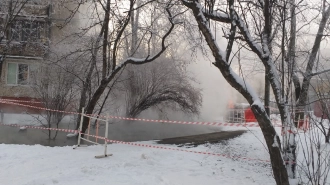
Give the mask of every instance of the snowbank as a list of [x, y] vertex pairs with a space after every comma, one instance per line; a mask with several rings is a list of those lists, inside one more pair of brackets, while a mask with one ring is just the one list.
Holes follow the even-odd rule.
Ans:
[[[252, 184], [273, 185], [274, 183], [269, 165], [267, 163], [244, 160], [239, 160], [221, 157], [175, 151], [147, 148], [116, 144], [109, 145], [108, 150], [113, 156], [101, 159], [95, 159], [94, 156], [102, 154], [103, 148], [99, 146], [92, 146], [73, 150], [72, 147], [46, 147], [38, 145], [31, 146], [23, 145], [10, 145], [0, 144], [0, 180], [1, 184], [20, 185], [40, 185], [44, 184], [83, 185], [113, 184], [116, 185], [129, 184], [140, 185], [138, 184], [151, 185], [200, 185], [198, 184], [216, 185], [220, 184], [225, 185], [248, 185]], [[190, 150], [214, 152], [219, 151], [225, 152], [221, 148], [229, 143], [226, 142], [218, 145], [208, 145], [188, 149]], [[238, 150], [227, 154], [234, 155], [251, 155], [243, 150]], [[230, 147], [239, 148], [238, 143], [234, 142]], [[244, 137], [236, 139], [243, 141], [247, 137], [243, 135]], [[260, 153], [260, 150], [251, 153]], [[248, 145], [245, 150], [252, 146]]]
[[[223, 154], [223, 157], [170, 150], [150, 148], [119, 144], [112, 144], [108, 146], [108, 153], [112, 153], [113, 156], [96, 160], [93, 156], [102, 154], [104, 149], [100, 146], [91, 146], [74, 150], [70, 146], [62, 147], [46, 147], [39, 145], [28, 146], [26, 145], [10, 145], [0, 144], [0, 184], [9, 185], [41, 185], [45, 184], [76, 185], [101, 185], [105, 184], [124, 185], [143, 185], [200, 185], [204, 184], [211, 185], [271, 185], [275, 184], [272, 174], [270, 163], [264, 161], [269, 160], [269, 156], [260, 128], [248, 128], [249, 131], [237, 138], [216, 144], [209, 144], [187, 149], [196, 151]], [[299, 176], [303, 175], [301, 165], [304, 164], [303, 145], [298, 148], [298, 162], [299, 166], [298, 170]], [[323, 158], [327, 159], [330, 155], [330, 145], [322, 145], [321, 148], [324, 153]], [[305, 138], [311, 138], [312, 131], [305, 133], [300, 133], [298, 137], [301, 141], [305, 141]], [[142, 142], [140, 143], [157, 145], [155, 142]], [[280, 133], [280, 128], [276, 128], [277, 132]], [[330, 182], [328, 177], [326, 182]], [[319, 135], [318, 130], [315, 134]], [[175, 146], [165, 146], [168, 147], [177, 147]]]

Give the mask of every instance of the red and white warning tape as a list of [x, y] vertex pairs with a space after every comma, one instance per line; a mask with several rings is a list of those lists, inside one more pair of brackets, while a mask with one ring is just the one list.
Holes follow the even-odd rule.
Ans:
[[[84, 135], [92, 137], [99, 139], [105, 140], [110, 143], [124, 144], [127, 145], [143, 147], [159, 149], [177, 151], [186, 152], [190, 153], [207, 155], [223, 157], [233, 159], [238, 159], [252, 161], [256, 161], [269, 163], [270, 161], [271, 160], [255, 159], [246, 157], [236, 156], [231, 156], [226, 154], [214, 153], [210, 152], [196, 151], [178, 148], [170, 147], [155, 145], [145, 144], [141, 143], [129, 142], [114, 140], [99, 136], [87, 134], [85, 133]], [[55, 130], [65, 132], [74, 133], [78, 133], [78, 130], [66, 129], [53, 128], [41, 127], [25, 125], [9, 124], [4, 124], [0, 123], [0, 125], [6, 126], [17, 127], [23, 127], [35, 129], [48, 130]]]
[[[213, 122], [198, 122], [184, 121], [180, 121], [162, 120], [145, 119], [139, 118], [130, 118], [114, 116], [110, 116], [108, 117], [114, 119], [129, 120], [133, 121], [152, 122], [157, 122], [166, 123], [181, 124], [198, 125], [217, 126], [221, 126], [240, 127], [259, 127], [259, 124], [255, 123], [231, 123]], [[282, 126], [279, 124], [275, 124], [275, 126], [280, 127]]]
[[256, 159], [245, 157], [235, 156], [235, 157], [225, 154], [216, 153], [208, 152], [197, 151], [189, 150], [178, 148], [170, 147], [155, 145], [147, 144], [132, 142], [127, 142], [115, 140], [108, 139], [100, 136], [84, 134], [87, 136], [93, 137], [98, 139], [105, 140], [110, 143], [124, 144], [127, 145], [143, 147], [159, 149], [177, 151], [186, 152], [191, 153], [208, 155], [215, 156], [223, 157], [233, 159], [238, 159], [263, 162], [269, 163], [271, 161], [269, 160]]
[[23, 103], [28, 103], [39, 104], [43, 104], [43, 102], [37, 101], [32, 101], [20, 100], [8, 99], [0, 98], [0, 101], [14, 102]]
[[[244, 157], [233, 157], [226, 154], [213, 153], [209, 152], [196, 151], [183, 149], [170, 147], [153, 145], [139, 143], [129, 142], [120, 141], [116, 140], [112, 140], [104, 137], [93, 135], [87, 134], [85, 133], [84, 135], [92, 137], [99, 139], [105, 140], [110, 143], [124, 144], [127, 145], [143, 147], [152, 148], [169, 150], [186, 152], [200, 154], [208, 155], [217, 156], [235, 159], [240, 159], [257, 161], [264, 162], [271, 162], [268, 160], [255, 159]], [[78, 130], [65, 129], [53, 128], [41, 127], [25, 125], [9, 124], [4, 124], [0, 123], [0, 125], [14, 127], [22, 127], [34, 129], [47, 130], [55, 130], [65, 132], [74, 133], [78, 133]]]
[[[189, 150], [177, 148], [163, 146], [146, 144], [131, 142], [127, 142], [115, 140], [111, 140], [100, 136], [90, 135], [87, 136], [93, 137], [104, 140], [105, 138], [107, 142], [112, 143], [123, 144], [127, 145], [143, 147], [160, 149], [185, 152], [191, 153], [208, 155], [215, 156], [223, 157], [231, 159], [238, 159], [252, 161], [256, 161], [270, 163], [271, 161], [269, 160], [257, 159], [245, 157], [237, 156], [231, 156], [227, 154], [214, 153], [210, 152], [206, 152]], [[86, 133], [85, 135], [87, 135]]]
[[[179, 124], [198, 125], [215, 126], [234, 127], [259, 127], [259, 124], [255, 123], [232, 123], [212, 122], [202, 122], [182, 121], [162, 120], [147, 119], [141, 118], [131, 118], [116, 116], [111, 116], [93, 115], [87, 115], [90, 116], [94, 116], [100, 118], [120, 119], [121, 120], [139, 121], [146, 122], [165, 123]], [[11, 102], [6, 101], [2, 101], [0, 98], [0, 103], [10, 104], [14, 105], [27, 107], [37, 109], [49, 111], [60, 112], [68, 114], [80, 114], [82, 113], [57, 110], [56, 110], [40, 107]], [[275, 127], [280, 127], [283, 125], [278, 124], [274, 124]]]
[[12, 102], [8, 101], [4, 101], [0, 99], [0, 103], [12, 105], [15, 105], [25, 107], [36, 109], [50, 111], [56, 112], [60, 112], [68, 114], [82, 114], [80, 113], [67, 111], [55, 110], [42, 107], [33, 106], [19, 103]]
[[15, 127], [24, 128], [22, 127], [36, 129], [45, 130], [49, 130], [58, 131], [72, 133], [78, 133], [78, 130], [65, 129], [55, 128], [42, 127], [36, 126], [26, 125], [10, 124], [4, 124], [0, 123], [0, 125], [5, 126]]

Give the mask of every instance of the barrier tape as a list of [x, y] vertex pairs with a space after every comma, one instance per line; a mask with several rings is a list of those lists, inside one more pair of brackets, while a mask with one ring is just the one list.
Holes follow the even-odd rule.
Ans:
[[66, 129], [54, 128], [42, 127], [36, 126], [26, 125], [10, 124], [6, 124], [0, 123], [0, 125], [4, 126], [17, 127], [22, 128], [22, 127], [35, 129], [46, 130], [60, 131], [64, 132], [73, 133], [78, 133], [78, 130]]
[[[148, 119], [140, 118], [129, 118], [117, 116], [106, 116], [90, 114], [84, 114], [88, 116], [93, 116], [99, 118], [106, 118], [123, 120], [138, 121], [148, 122], [163, 123], [181, 124], [196, 125], [216, 126], [241, 127], [259, 127], [259, 124], [255, 123], [232, 123], [212, 122], [203, 122], [185, 121], [181, 121], [161, 120]], [[49, 111], [60, 112], [70, 114], [81, 115], [81, 113], [75, 112], [70, 112], [66, 111], [56, 110], [40, 107], [11, 102], [3, 101], [0, 98], [0, 103], [10, 104], [27, 107], [37, 109]], [[274, 124], [275, 127], [282, 127], [282, 125], [278, 124]]]
[[36, 103], [43, 104], [43, 102], [37, 101], [29, 101], [21, 100], [7, 99], [0, 98], [0, 101], [17, 102], [20, 103]]
[[[39, 101], [35, 101], [31, 100], [33, 101], [20, 100], [10, 99], [0, 98], [0, 101], [18, 102], [19, 103], [36, 103], [43, 104], [44, 102]], [[294, 106], [294, 111], [302, 112], [306, 112], [306, 110], [302, 108], [295, 108]], [[266, 108], [270, 108], [270, 109], [279, 111], [279, 109], [277, 108], [272, 107], [268, 106], [263, 106]], [[237, 109], [233, 108], [235, 109], [230, 109], [233, 110], [242, 110], [238, 108]], [[289, 106], [293, 106], [291, 105], [286, 105]]]
[[218, 156], [233, 159], [238, 159], [254, 161], [266, 162], [269, 163], [270, 161], [271, 160], [254, 159], [246, 157], [235, 156], [235, 157], [225, 154], [214, 153], [208, 152], [196, 151], [183, 149], [170, 147], [153, 145], [147, 144], [138, 143], [132, 142], [127, 142], [123, 141], [113, 140], [100, 136], [85, 134], [84, 135], [92, 137], [99, 139], [105, 140], [110, 143], [114, 143], [127, 145], [143, 147], [150, 148], [161, 149], [168, 150], [185, 152], [199, 154], [209, 155], [214, 156]]
[[[113, 140], [100, 136], [92, 135], [84, 133], [84, 135], [92, 137], [99, 139], [105, 140], [110, 143], [114, 143], [128, 145], [142, 147], [159, 149], [176, 151], [192, 153], [197, 154], [209, 155], [214, 156], [223, 157], [235, 160], [236, 159], [246, 160], [251, 161], [256, 161], [269, 163], [272, 161], [268, 160], [256, 159], [245, 157], [235, 156], [235, 157], [225, 154], [216, 153], [208, 152], [196, 151], [183, 149], [170, 147], [155, 145], [146, 144], [131, 142], [127, 142], [123, 141]], [[48, 130], [54, 130], [71, 133], [76, 133], [80, 132], [78, 130], [66, 129], [53, 128], [41, 127], [25, 125], [9, 124], [4, 124], [0, 123], [0, 125], [14, 127], [23, 127], [35, 129]]]
[[82, 113], [75, 112], [65, 111], [59, 110], [55, 110], [46, 108], [33, 106], [24, 104], [17, 103], [8, 101], [4, 101], [0, 99], [0, 103], [15, 105], [20, 106], [32, 108], [42, 110], [57, 112], [65, 113], [70, 114], [75, 114], [77, 115]]
[[[12, 99], [4, 98], [0, 98], [0, 100], [5, 101], [19, 102], [26, 103], [44, 103], [40, 101], [28, 100], [22, 100]], [[278, 110], [278, 109], [273, 107], [267, 106], [263, 106], [266, 108], [274, 109]], [[234, 109], [236, 108], [232, 108], [230, 109]], [[237, 109], [239, 109], [238, 107]]]
[[[234, 157], [224, 154], [215, 153], [198, 151], [188, 150], [177, 148], [161, 146], [138, 143], [128, 142], [113, 140], [100, 136], [99, 136], [88, 134], [85, 133], [84, 135], [95, 138], [105, 140], [110, 143], [124, 144], [127, 145], [143, 147], [152, 148], [169, 150], [176, 151], [187, 152], [191, 153], [208, 155], [224, 157], [234, 159], [238, 159], [251, 160], [263, 162], [271, 162], [268, 160], [255, 159], [244, 157], [238, 157], [240, 156]], [[77, 133], [79, 132], [78, 130], [66, 129], [53, 128], [41, 127], [25, 125], [9, 124], [4, 124], [0, 123], [0, 125], [14, 127], [24, 127], [33, 129], [50, 130], [55, 130], [65, 132], [73, 133]]]
[[[162, 120], [147, 119], [141, 118], [130, 118], [115, 116], [109, 116], [108, 118], [124, 120], [136, 121], [151, 122], [170, 123], [177, 124], [181, 124], [198, 125], [217, 126], [222, 126], [241, 127], [259, 127], [259, 124], [255, 123], [230, 123], [212, 122], [202, 122], [184, 121], [180, 121]], [[275, 126], [280, 127], [283, 125], [275, 124]]]
[[[100, 139], [105, 140], [110, 143], [124, 144], [127, 145], [143, 147], [161, 149], [176, 151], [185, 152], [191, 153], [208, 155], [215, 156], [223, 157], [231, 159], [239, 159], [252, 161], [256, 161], [269, 163], [271, 162], [270, 160], [256, 159], [245, 157], [235, 156], [235, 157], [225, 154], [216, 153], [197, 151], [189, 150], [177, 148], [162, 146], [146, 144], [130, 142], [127, 142], [115, 140], [111, 140], [104, 137], [93, 135], [89, 135], [87, 136], [94, 137]], [[289, 161], [285, 161], [283, 162], [287, 162]], [[295, 163], [294, 161], [293, 163]]]

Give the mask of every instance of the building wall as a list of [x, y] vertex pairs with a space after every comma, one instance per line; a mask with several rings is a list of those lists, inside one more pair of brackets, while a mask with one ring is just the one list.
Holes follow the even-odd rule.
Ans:
[[30, 85], [8, 85], [7, 82], [7, 78], [8, 72], [7, 67], [8, 69], [8, 63], [16, 63], [32, 65], [38, 65], [42, 60], [42, 58], [7, 58], [4, 62], [1, 75], [0, 82], [0, 88], [1, 86], [0, 93], [0, 97], [27, 97], [36, 98], [36, 96], [33, 91], [33, 90]]
[[[24, 7], [18, 15], [16, 20], [23, 20], [27, 19], [44, 22], [44, 27], [40, 34], [40, 39], [35, 42], [25, 42], [9, 41], [9, 44], [4, 41], [0, 44], [0, 54], [5, 53], [6, 57], [2, 65], [0, 80], [0, 97], [25, 97], [36, 98], [36, 96], [33, 92], [32, 88], [28, 85], [9, 85], [6, 83], [7, 79], [7, 75], [8, 63], [12, 62], [31, 65], [37, 64], [43, 61], [43, 58], [47, 57], [47, 54], [51, 45], [54, 40], [60, 40], [68, 30], [71, 30], [74, 25], [76, 19], [70, 23], [66, 29], [59, 29], [59, 25], [63, 24], [70, 13], [67, 9], [76, 5], [74, 4], [60, 4], [56, 1], [42, 0], [35, 1], [31, 0]], [[0, 13], [6, 13], [7, 9], [2, 6]], [[9, 0], [4, 0], [9, 4]], [[51, 1], [53, 5], [49, 5]], [[6, 3], [0, 3], [3, 5]]]
[[[72, 10], [77, 5], [75, 1], [67, 1], [65, 0], [60, 2], [56, 0], [30, 0], [24, 7], [21, 12], [17, 16], [16, 20], [24, 22], [28, 20], [32, 23], [36, 22], [44, 24], [41, 28], [40, 33], [37, 40], [29, 41], [22, 40], [18, 41], [8, 39], [4, 40], [0, 43], [0, 55], [5, 54], [5, 58], [1, 65], [0, 86], [0, 98], [15, 100], [19, 103], [22, 104], [34, 106], [43, 107], [43, 104], [37, 103], [34, 101], [39, 101], [37, 96], [32, 87], [32, 83], [27, 85], [13, 85], [7, 84], [8, 64], [12, 63], [24, 65], [27, 64], [29, 67], [41, 65], [48, 56], [49, 48], [53, 48], [52, 44], [77, 31], [78, 25], [78, 16], [73, 17], [68, 24], [64, 28], [60, 28], [71, 14], [68, 9]], [[30, 108], [27, 106], [19, 106], [2, 102], [0, 102], [0, 111], [15, 113], [27, 112], [32, 113], [36, 113], [41, 111], [40, 109]], [[6, 2], [8, 6], [11, 0], [0, 0], [0, 27], [6, 23], [4, 15], [8, 14], [9, 6], [6, 7]], [[30, 73], [28, 78], [32, 79], [32, 75]], [[6, 34], [12, 35], [11, 30]], [[66, 4], [62, 4], [63, 1]]]
[[[32, 42], [28, 41], [19, 41], [8, 38], [1, 43], [0, 44], [0, 54], [5, 54], [6, 57], [2, 63], [2, 66], [0, 80], [0, 97], [7, 97], [20, 98], [24, 97], [35, 98], [36, 96], [33, 91], [30, 85], [7, 84], [8, 67], [8, 63], [13, 63], [26, 64], [31, 65], [40, 62], [45, 55], [48, 49], [47, 41], [48, 35], [47, 27], [41, 27], [40, 34], [40, 38]], [[15, 21], [35, 22], [39, 21], [45, 25], [47, 21], [49, 4], [47, 0], [36, 3], [32, 0], [33, 1], [28, 1], [19, 13], [13, 12], [16, 17]], [[1, 11], [8, 12], [9, 8], [9, 0], [7, 0], [7, 7], [3, 6], [2, 7]], [[12, 35], [11, 30], [7, 30], [10, 32], [7, 32], [8, 36]], [[6, 5], [5, 0], [1, 5]], [[4, 20], [2, 24], [7, 24]]]

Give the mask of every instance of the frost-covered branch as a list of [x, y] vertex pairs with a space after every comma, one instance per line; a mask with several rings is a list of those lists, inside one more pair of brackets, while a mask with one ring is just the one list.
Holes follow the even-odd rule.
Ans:
[[[125, 24], [119, 24], [113, 33], [114, 37], [114, 41], [110, 44], [114, 44], [107, 48], [111, 48], [111, 55], [109, 54], [106, 55], [107, 62], [111, 61], [112, 65], [111, 68], [106, 76], [100, 79], [98, 85], [95, 89], [90, 95], [91, 98], [89, 99], [85, 110], [87, 114], [92, 114], [98, 102], [103, 94], [109, 83], [113, 81], [116, 75], [122, 70], [123, 70], [126, 65], [131, 64], [136, 64], [136, 65], [148, 63], [153, 61], [163, 54], [167, 47], [165, 42], [173, 30], [176, 23], [173, 22], [173, 17], [170, 9], [172, 5], [168, 4], [165, 9], [167, 13], [167, 19], [169, 20], [170, 24], [169, 28], [166, 33], [162, 36], [160, 46], [161, 44], [161, 48], [155, 55], [151, 56], [149, 55], [143, 58], [127, 57], [121, 62], [116, 62], [120, 58], [116, 56], [121, 56], [120, 51], [121, 46], [123, 38], [122, 37], [130, 19], [131, 13], [133, 11], [128, 11], [128, 15], [124, 16], [124, 19], [119, 19], [120, 22]], [[83, 127], [82, 132], [85, 132], [89, 122], [87, 117], [83, 121]], [[130, 10], [133, 9], [134, 0], [130, 0]], [[106, 43], [111, 43], [109, 41]]]
[[[306, 103], [307, 99], [308, 91], [310, 83], [310, 81], [313, 75], [311, 75], [318, 51], [320, 47], [321, 41], [322, 40], [324, 31], [325, 31], [326, 25], [329, 19], [330, 15], [330, 7], [329, 5], [326, 9], [325, 5], [322, 13], [322, 17], [320, 22], [316, 37], [315, 38], [311, 53], [309, 56], [308, 62], [306, 68], [304, 75], [304, 77], [301, 89], [301, 93], [297, 104], [299, 105], [303, 105]], [[323, 5], [327, 4], [329, 3], [323, 3], [325, 4]]]
[[206, 18], [221, 22], [227, 23], [231, 23], [231, 20], [230, 15], [227, 14], [227, 13], [216, 11], [214, 11], [211, 13], [203, 11], [203, 15], [204, 14]]
[[233, 15], [231, 19], [230, 15], [224, 13], [214, 12], [211, 14], [207, 12], [203, 11], [203, 13], [207, 19], [208, 18], [211, 19], [215, 21], [226, 23], [232, 23], [232, 21], [233, 19], [236, 23], [236, 25], [239, 29], [241, 33], [244, 37], [250, 48], [260, 57], [262, 57], [262, 53], [263, 53], [261, 48], [255, 41], [255, 39], [253, 39], [244, 21], [240, 17], [237, 12], [234, 9], [232, 10], [234, 15]]
[[[272, 161], [272, 166], [275, 178], [278, 185], [281, 184], [289, 185], [288, 175], [284, 165], [281, 150], [281, 145], [279, 142], [274, 148], [274, 142], [280, 141], [278, 136], [273, 127], [263, 105], [253, 89], [235, 73], [233, 72], [226, 59], [226, 55], [217, 44], [210, 29], [209, 30], [208, 22], [206, 18], [207, 13], [203, 12], [203, 8], [199, 2], [195, 0], [182, 0], [182, 3], [187, 7], [191, 9], [200, 30], [204, 37], [206, 42], [211, 50], [215, 60], [214, 64], [220, 71], [229, 84], [242, 94], [252, 107], [252, 110], [257, 119], [262, 130], [270, 153], [270, 157]], [[273, 63], [269, 47], [269, 43], [270, 31], [265, 30], [264, 35], [265, 40], [262, 48], [256, 43], [250, 34], [245, 22], [239, 17], [238, 13], [233, 11], [234, 13], [231, 19], [220, 14], [219, 18], [215, 16], [211, 16], [210, 19], [221, 22], [230, 23], [230, 21], [236, 21], [236, 24], [250, 47], [259, 57], [268, 71], [267, 77], [270, 79], [276, 98], [278, 104], [282, 103], [282, 99], [280, 99], [280, 85], [277, 71]], [[281, 104], [281, 115], [286, 114], [284, 104]], [[267, 4], [265, 2], [265, 9], [268, 9]]]
[[228, 62], [232, 49], [234, 41], [235, 41], [236, 27], [236, 23], [234, 19], [233, 19], [236, 15], [234, 13], [234, 8], [233, 3], [234, 5], [234, 0], [229, 0], [229, 5], [230, 15], [232, 20], [231, 22], [231, 26], [229, 35], [228, 40], [229, 38], [226, 50], [226, 61]]
[[330, 71], [330, 69], [325, 69], [327, 70], [324, 70], [316, 72], [309, 74], [311, 77], [316, 76], [321, 74], [326, 73]]
[[166, 39], [174, 29], [175, 25], [173, 21], [171, 12], [170, 11], [168, 7], [166, 10], [169, 15], [169, 18], [168, 18], [171, 25], [169, 29], [162, 38], [161, 47], [160, 51], [156, 54], [152, 56], [153, 57], [148, 56], [144, 58], [139, 58], [129, 57], [124, 61], [120, 63], [122, 64], [117, 65], [109, 75], [107, 78], [108, 80], [125, 66], [128, 64], [134, 64], [138, 65], [143, 64], [154, 61], [156, 59], [167, 49], [167, 46], [165, 44]]

